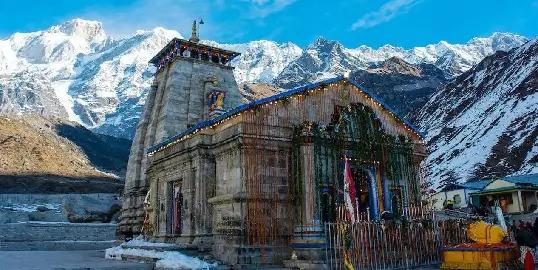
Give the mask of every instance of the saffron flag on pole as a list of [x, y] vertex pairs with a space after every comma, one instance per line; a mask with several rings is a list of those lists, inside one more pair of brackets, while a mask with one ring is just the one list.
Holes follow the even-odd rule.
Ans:
[[356, 194], [355, 190], [354, 183], [348, 161], [347, 156], [345, 156], [345, 160], [344, 181], [344, 197], [345, 203], [351, 223], [355, 223], [355, 217], [354, 204], [356, 196], [355, 194]]

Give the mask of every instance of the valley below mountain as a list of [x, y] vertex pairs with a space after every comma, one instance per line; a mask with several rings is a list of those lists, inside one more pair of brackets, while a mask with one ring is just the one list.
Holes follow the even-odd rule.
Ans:
[[0, 116], [0, 190], [5, 193], [118, 193], [123, 187], [123, 178], [125, 174], [129, 152], [130, 140], [116, 138], [105, 135], [95, 134], [79, 124], [56, 118], [48, 118], [37, 116], [26, 115], [24, 116]]

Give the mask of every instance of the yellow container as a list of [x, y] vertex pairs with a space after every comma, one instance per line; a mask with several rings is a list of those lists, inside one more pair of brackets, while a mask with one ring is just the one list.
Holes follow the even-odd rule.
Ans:
[[478, 221], [471, 224], [467, 230], [467, 236], [474, 241], [478, 243], [493, 244], [497, 243], [501, 243], [509, 234], [501, 228], [501, 227], [486, 223], [482, 221]]
[[487, 246], [481, 247], [463, 247], [445, 248], [441, 250], [442, 252], [443, 263], [441, 266], [442, 269], [503, 269], [510, 268], [517, 263], [517, 254], [516, 247], [512, 245], [501, 246], [497, 245], [494, 247]]

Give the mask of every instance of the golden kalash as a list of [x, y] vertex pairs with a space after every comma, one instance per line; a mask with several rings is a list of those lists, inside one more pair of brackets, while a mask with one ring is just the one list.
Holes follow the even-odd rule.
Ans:
[[517, 264], [517, 244], [509, 241], [508, 233], [500, 227], [486, 223], [481, 220], [470, 225], [466, 232], [468, 238], [474, 241], [474, 243], [463, 243], [454, 247], [449, 247], [441, 249], [443, 262], [441, 269], [513, 269]]

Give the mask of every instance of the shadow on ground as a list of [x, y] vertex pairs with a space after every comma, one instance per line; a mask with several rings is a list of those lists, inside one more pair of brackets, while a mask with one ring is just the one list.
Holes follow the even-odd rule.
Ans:
[[0, 175], [0, 191], [4, 194], [23, 194], [34, 193], [47, 194], [70, 193], [77, 193], [81, 194], [94, 193], [120, 193], [123, 188], [124, 182], [118, 179], [102, 177], [103, 178], [78, 178], [47, 174], [25, 174], [23, 175]]
[[87, 129], [81, 126], [73, 126], [65, 124], [60, 124], [56, 126], [57, 134], [71, 141], [80, 147], [84, 152], [93, 166], [100, 169], [108, 172], [112, 172], [121, 177], [124, 178], [128, 160], [131, 145], [132, 141], [127, 139], [114, 137], [106, 135], [94, 133]]

